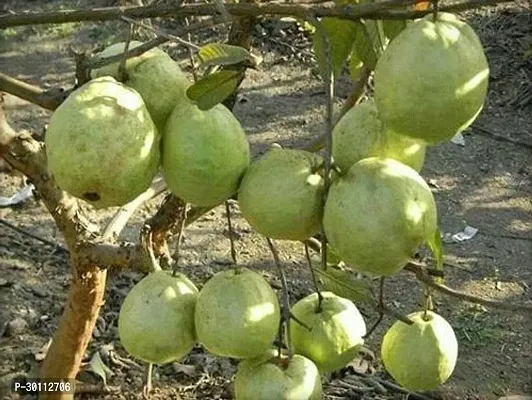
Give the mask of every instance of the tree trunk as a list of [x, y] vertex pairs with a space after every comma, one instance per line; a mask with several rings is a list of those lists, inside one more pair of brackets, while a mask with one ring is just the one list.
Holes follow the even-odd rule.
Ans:
[[[86, 264], [72, 256], [74, 277], [69, 292], [65, 308], [57, 330], [54, 335], [52, 343], [48, 351], [41, 370], [41, 379], [69, 379], [73, 381], [76, 377], [89, 342], [104, 298], [106, 277], [106, 270], [101, 270], [96, 265]], [[41, 393], [39, 399], [52, 400], [66, 400], [73, 399], [73, 393]]]

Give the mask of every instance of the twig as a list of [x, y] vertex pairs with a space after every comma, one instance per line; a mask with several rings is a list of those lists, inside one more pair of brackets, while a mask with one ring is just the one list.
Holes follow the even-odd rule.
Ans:
[[434, 280], [425, 270], [424, 266], [413, 263], [408, 263], [404, 269], [414, 274], [418, 280], [424, 283], [438, 291], [451, 296], [473, 303], [504, 310], [515, 311], [530, 313], [532, 312], [532, 305], [524, 305], [482, 298], [466, 293], [457, 290], [436, 282]]
[[225, 205], [226, 215], [228, 227], [228, 232], [230, 243], [230, 248], [232, 261], [235, 266], [237, 266], [237, 256], [234, 243], [234, 236], [231, 219], [231, 215], [230, 206], [228, 201], [225, 201]]
[[[410, 19], [419, 18], [432, 12], [431, 10], [415, 11], [396, 9], [406, 5], [413, 5], [417, 0], [396, 1], [383, 1], [345, 6], [338, 6], [331, 2], [323, 3], [319, 5], [313, 4], [257, 3], [247, 3], [225, 4], [225, 11], [234, 16], [240, 16], [255, 17], [267, 15], [278, 16], [291, 16], [306, 19], [310, 13], [318, 17], [334, 17], [351, 20], [368, 19]], [[138, 18], [171, 17], [180, 17], [206, 15], [219, 15], [219, 10], [208, 4], [193, 4], [174, 6], [158, 5], [134, 7], [115, 7], [97, 8], [82, 10], [64, 10], [48, 12], [30, 12], [0, 15], [0, 28], [28, 25], [77, 22], [82, 21], [104, 21], [120, 19], [121, 17]], [[509, 2], [514, 0], [465, 0], [439, 7], [439, 11], [455, 12], [464, 11], [470, 9], [496, 5], [502, 3]]]
[[511, 143], [520, 146], [530, 149], [532, 149], [532, 143], [526, 142], [508, 137], [503, 135], [498, 134], [483, 126], [477, 123], [472, 126], [473, 131], [477, 132], [477, 133], [482, 135], [493, 139], [497, 141], [503, 141]]
[[[198, 80], [197, 66], [196, 63], [194, 56], [194, 51], [192, 47], [188, 46], [187, 48], [188, 50], [189, 58], [192, 70], [192, 74], [193, 76], [194, 82], [197, 82]], [[191, 43], [191, 34], [189, 31], [187, 34], [187, 41]], [[189, 18], [185, 18], [185, 23], [187, 27], [190, 25], [189, 20]]]
[[[176, 223], [177, 228], [176, 237], [176, 245], [173, 257], [174, 261], [173, 274], [175, 276], [178, 270], [180, 255], [181, 247], [183, 239], [183, 234], [186, 222], [187, 212], [188, 205], [184, 201], [180, 211], [182, 211], [178, 214], [177, 225]], [[172, 230], [168, 231], [172, 233]]]
[[[348, 98], [339, 113], [336, 117], [334, 124], [335, 124], [354, 106], [358, 103], [364, 94], [366, 85], [370, 75], [372, 71], [364, 66], [360, 71], [359, 75], [354, 83], [353, 88]], [[303, 147], [305, 150], [314, 152], [318, 151], [323, 148], [326, 140], [326, 133], [322, 133], [319, 137], [315, 139], [309, 144]]]
[[127, 58], [125, 55], [129, 49], [130, 47], [130, 43], [132, 38], [133, 30], [133, 24], [129, 24], [128, 26], [128, 30], [123, 52], [118, 68], [118, 80], [121, 82], [126, 82], [128, 79], [128, 75], [126, 69], [126, 64]]
[[312, 265], [312, 262], [310, 254], [309, 249], [308, 243], [304, 242], [305, 253], [306, 259], [310, 270], [313, 283], [315, 289], [318, 295], [319, 300], [321, 297], [320, 303], [322, 300], [322, 296], [321, 292], [319, 288], [318, 280], [316, 274], [316, 273]]
[[[284, 270], [280, 261], [279, 256], [277, 250], [274, 246], [272, 241], [270, 238], [266, 238], [269, 247], [280, 275], [282, 287], [282, 318], [281, 325], [284, 325], [285, 329], [285, 342], [287, 347], [289, 360], [293, 357], [293, 349], [291, 343], [291, 328], [290, 330], [291, 315], [290, 308], [289, 291]], [[282, 334], [280, 338], [282, 341]]]
[[45, 244], [62, 251], [68, 254], [69, 250], [62, 245], [41, 237], [15, 225], [5, 220], [0, 218], [0, 224], [1, 224], [21, 234], [29, 237], [39, 241]]
[[158, 196], [166, 190], [166, 185], [163, 179], [157, 179], [151, 187], [129, 203], [123, 206], [119, 209], [105, 228], [101, 237], [105, 240], [108, 239], [117, 239], [129, 220], [136, 210], [138, 208], [145, 202]]
[[[186, 46], [190, 49], [198, 50], [200, 47], [189, 41], [183, 39], [179, 37], [168, 33], [160, 29], [149, 26], [140, 21], [127, 17], [121, 17], [121, 19], [131, 24], [137, 25], [151, 32], [155, 33], [159, 36], [169, 40], [169, 41], [173, 41], [182, 44]], [[186, 33], [190, 35], [190, 32]]]
[[362, 338], [366, 339], [371, 335], [381, 322], [384, 316], [384, 287], [385, 277], [381, 277], [380, 279], [379, 286], [379, 292], [378, 307], [377, 305], [379, 315], [376, 321], [366, 333]]

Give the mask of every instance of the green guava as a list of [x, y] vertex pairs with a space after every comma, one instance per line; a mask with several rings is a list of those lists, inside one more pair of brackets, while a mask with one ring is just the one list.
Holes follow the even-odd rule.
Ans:
[[421, 141], [407, 136], [396, 134], [384, 126], [379, 117], [378, 111], [374, 102], [368, 101], [357, 105], [352, 108], [338, 121], [333, 130], [333, 142], [332, 153], [335, 163], [343, 172], [347, 172], [351, 166], [362, 159], [370, 157], [392, 158], [404, 163], [419, 172], [424, 164], [426, 145]]
[[448, 140], [471, 125], [483, 108], [487, 94], [489, 74], [489, 66], [480, 41], [473, 29], [466, 23], [449, 13], [439, 12], [435, 23], [432, 14], [416, 21], [403, 30], [389, 45], [377, 63], [375, 71], [375, 100], [382, 120], [390, 129], [396, 133], [421, 139], [432, 145]]
[[137, 358], [149, 363], [162, 364], [178, 360], [190, 352], [196, 343], [194, 324], [194, 311], [199, 289], [184, 275], [178, 272], [174, 276], [164, 271], [158, 271], [148, 275], [133, 287], [126, 297], [121, 307], [118, 322], [118, 330], [121, 343], [128, 353]]
[[195, 324], [198, 340], [209, 352], [219, 356], [238, 358], [251, 358], [261, 354], [271, 347], [279, 328], [280, 318], [280, 310], [277, 296], [263, 277], [254, 271], [244, 268], [221, 271], [213, 276], [201, 289], [196, 306], [195, 317]]
[[48, 161], [48, 171], [61, 189], [88, 202], [97, 208], [123, 205], [148, 189], [158, 169], [160, 157], [160, 136], [142, 99], [136, 91], [116, 81], [110, 77], [101, 77], [88, 82], [72, 93], [55, 111], [50, 120], [45, 137], [46, 153]]
[[325, 206], [323, 223], [325, 232], [331, 247], [340, 258], [356, 270], [374, 276], [388, 276], [400, 271], [414, 255], [419, 246], [435, 236], [437, 228], [437, 211], [435, 201], [428, 185], [416, 171], [396, 160], [371, 157], [364, 159], [353, 165], [345, 175], [332, 183]]
[[162, 156], [162, 163], [166, 182], [170, 190], [185, 201], [200, 206], [212, 206], [220, 204], [236, 193], [240, 182], [250, 162], [250, 148], [246, 135], [239, 122], [227, 108], [220, 104], [206, 111], [201, 110], [193, 104], [187, 102], [177, 106], [169, 117], [163, 133]]
[[306, 357], [296, 354], [290, 360], [285, 356], [277, 357], [271, 352], [264, 357], [258, 357], [241, 361], [234, 379], [235, 400], [270, 400], [274, 399], [291, 400], [320, 400], [323, 396], [320, 374], [314, 363]]
[[274, 239], [299, 240], [305, 240], [318, 232], [320, 228], [321, 210], [323, 191], [323, 180], [318, 172], [323, 160], [317, 155], [302, 150], [271, 148], [260, 158], [252, 163], [244, 175], [238, 191], [238, 201], [242, 214], [249, 224], [261, 234]]
[[381, 355], [385, 368], [400, 385], [411, 391], [424, 391], [434, 389], [448, 380], [455, 367], [458, 354], [458, 342], [451, 326], [442, 316], [428, 310], [426, 321], [424, 317], [424, 311], [409, 314], [408, 318], [413, 321], [414, 325], [409, 325], [401, 321], [396, 321], [383, 337], [381, 348]]
[[318, 293], [313, 293], [297, 302], [291, 309], [293, 316], [304, 324], [304, 326], [295, 321], [291, 323], [291, 341], [296, 353], [307, 357], [315, 363], [321, 373], [329, 373], [346, 366], [349, 362], [355, 358], [364, 341], [362, 337], [366, 334], [366, 324], [357, 307], [349, 300], [338, 296], [331, 292], [321, 292], [323, 299], [320, 312], [318, 308]]
[[[124, 83], [135, 90], [141, 95], [152, 118], [158, 128], [162, 130], [168, 117], [176, 105], [187, 100], [186, 91], [191, 84], [191, 82], [178, 65], [170, 56], [160, 49], [154, 48], [139, 56], [127, 60], [125, 69], [127, 77]], [[94, 76], [110, 75], [118, 80], [118, 63], [93, 71]], [[98, 55], [108, 56], [119, 54], [124, 50], [125, 43], [118, 43], [107, 48]], [[141, 42], [131, 42], [130, 49], [142, 44]]]

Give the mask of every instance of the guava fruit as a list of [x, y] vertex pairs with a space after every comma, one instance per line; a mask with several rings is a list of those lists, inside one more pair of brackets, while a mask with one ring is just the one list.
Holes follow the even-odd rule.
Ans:
[[321, 210], [323, 191], [323, 180], [318, 171], [323, 161], [318, 155], [301, 150], [276, 148], [272, 147], [260, 158], [250, 165], [243, 178], [238, 191], [238, 202], [243, 216], [251, 226], [261, 234], [274, 239], [299, 240], [305, 240], [318, 232], [320, 228]]
[[[162, 131], [167, 119], [175, 106], [184, 101], [189, 101], [186, 95], [186, 91], [191, 84], [191, 82], [178, 65], [168, 54], [156, 47], [139, 56], [127, 60], [125, 69], [127, 77], [123, 83], [134, 89], [141, 95], [156, 126]], [[94, 71], [93, 76], [109, 75], [118, 80], [118, 62]], [[125, 43], [118, 43], [107, 48], [98, 55], [108, 56], [119, 54], [124, 51]], [[139, 46], [142, 42], [131, 42], [130, 49]]]
[[163, 132], [162, 157], [162, 163], [166, 182], [170, 190], [185, 201], [200, 206], [212, 206], [220, 204], [237, 192], [239, 184], [250, 162], [250, 152], [248, 139], [239, 122], [227, 108], [220, 104], [206, 111], [201, 110], [190, 102], [176, 106], [169, 118]]
[[121, 307], [118, 322], [118, 329], [120, 342], [129, 354], [146, 362], [158, 364], [163, 364], [180, 359], [192, 350], [196, 342], [194, 323], [194, 311], [199, 289], [183, 274], [177, 273], [173, 275], [164, 271], [158, 271], [148, 275], [133, 287], [126, 297]]
[[280, 310], [277, 296], [263, 277], [254, 271], [244, 268], [221, 271], [208, 280], [200, 292], [196, 306], [195, 317], [195, 324], [198, 341], [210, 352], [219, 356], [238, 358], [251, 358], [261, 354], [271, 347], [279, 328], [280, 318]]
[[381, 346], [381, 356], [385, 367], [388, 372], [400, 385], [411, 391], [419, 391], [432, 390], [449, 379], [455, 367], [458, 353], [458, 343], [451, 325], [441, 316], [431, 311], [427, 311], [427, 320], [424, 319], [424, 311], [408, 314], [409, 319], [413, 321], [414, 325], [409, 325], [401, 321], [396, 321], [384, 336]]
[[148, 189], [158, 169], [160, 157], [160, 136], [140, 95], [134, 90], [116, 81], [111, 77], [101, 77], [88, 82], [72, 93], [55, 111], [50, 120], [45, 137], [46, 154], [48, 161], [48, 171], [61, 189], [88, 202], [97, 208], [123, 205]]
[[353, 165], [346, 174], [332, 183], [325, 206], [323, 222], [325, 233], [334, 252], [345, 262], [360, 272], [375, 276], [389, 276], [401, 270], [424, 242], [432, 240], [437, 230], [437, 211], [435, 202], [429, 187], [420, 175], [413, 169], [395, 160], [372, 157], [361, 160]]
[[335, 163], [343, 172], [347, 172], [351, 166], [362, 159], [370, 157], [392, 158], [404, 163], [419, 172], [424, 164], [426, 144], [411, 137], [397, 134], [386, 128], [380, 119], [375, 102], [369, 101], [357, 105], [352, 108], [338, 121], [333, 130], [333, 142], [332, 153]]
[[396, 133], [421, 139], [431, 144], [435, 144], [448, 140], [471, 125], [483, 108], [487, 94], [489, 71], [489, 66], [480, 41], [473, 29], [453, 14], [439, 12], [435, 23], [432, 14], [416, 21], [408, 26], [391, 42], [378, 61], [375, 71], [375, 100], [382, 120], [390, 129]]
[[295, 321], [291, 322], [291, 341], [296, 353], [307, 357], [315, 363], [321, 373], [329, 373], [346, 366], [350, 361], [354, 359], [364, 341], [362, 337], [366, 334], [366, 323], [355, 305], [349, 300], [338, 296], [331, 292], [321, 292], [323, 299], [320, 312], [318, 308], [318, 293], [313, 293], [297, 302], [291, 309], [293, 316], [307, 326], [310, 330]]
[[320, 400], [323, 395], [320, 374], [314, 363], [306, 357], [296, 354], [290, 360], [285, 356], [277, 357], [271, 352], [264, 357], [258, 357], [241, 361], [234, 379], [235, 400], [270, 400], [274, 399], [291, 400]]

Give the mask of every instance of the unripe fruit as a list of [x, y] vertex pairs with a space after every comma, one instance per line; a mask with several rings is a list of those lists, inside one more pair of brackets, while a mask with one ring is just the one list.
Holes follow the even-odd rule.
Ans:
[[196, 287], [185, 275], [178, 273], [174, 276], [164, 271], [158, 271], [148, 275], [133, 287], [124, 300], [119, 315], [118, 328], [120, 340], [125, 349], [133, 356], [149, 363], [163, 364], [180, 359], [192, 350], [196, 342], [194, 326], [194, 312], [198, 291]]
[[136, 91], [116, 81], [110, 77], [102, 77], [88, 82], [72, 93], [55, 111], [50, 120], [45, 138], [48, 170], [60, 188], [98, 208], [124, 205], [146, 190], [150, 185], [158, 169], [160, 137], [141, 97]]
[[277, 296], [263, 277], [254, 271], [244, 268], [238, 268], [217, 273], [203, 287], [198, 298], [195, 314], [195, 323], [198, 340], [209, 352], [220, 356], [236, 358], [250, 358], [262, 354], [271, 347], [279, 328], [280, 318], [280, 311]]
[[384, 336], [381, 347], [381, 355], [385, 368], [400, 385], [411, 391], [422, 391], [431, 390], [448, 380], [452, 373], [456, 364], [458, 352], [458, 343], [452, 327], [444, 318], [431, 311], [427, 311], [427, 319], [424, 319], [424, 311], [409, 314], [408, 318], [413, 321], [413, 325], [409, 325], [401, 321], [396, 321]]

